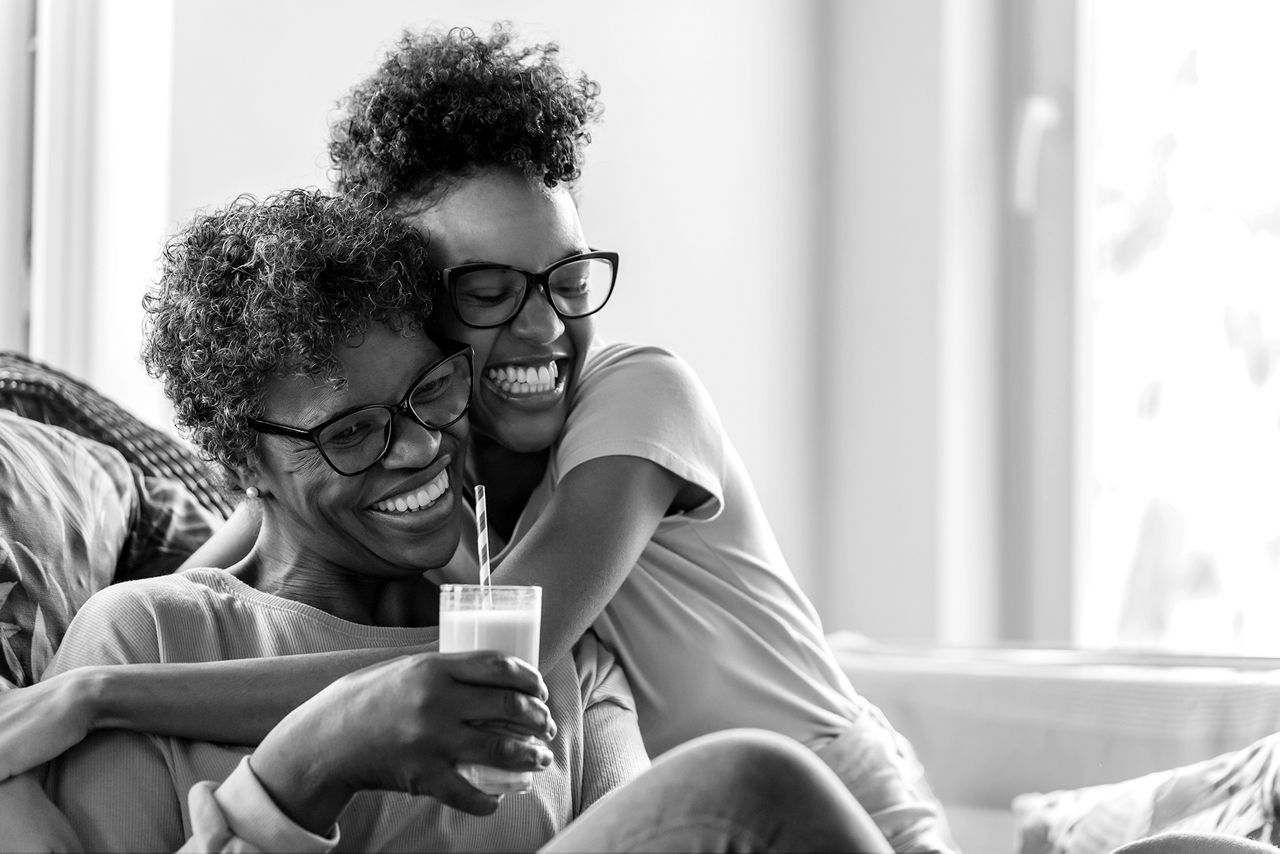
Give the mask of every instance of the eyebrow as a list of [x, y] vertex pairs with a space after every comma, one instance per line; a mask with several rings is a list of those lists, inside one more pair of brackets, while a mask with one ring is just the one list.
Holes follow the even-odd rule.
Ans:
[[[566, 259], [593, 251], [588, 247], [582, 247], [570, 250], [559, 257], [546, 266], [550, 266]], [[502, 262], [497, 262], [490, 259], [475, 257], [468, 257], [450, 266], [459, 266], [473, 264], [502, 264]], [[502, 266], [515, 266], [505, 264]]]
[[[307, 404], [295, 424], [303, 429], [312, 429], [316, 426], [338, 416], [371, 406], [389, 406], [394, 404], [381, 400], [369, 400], [358, 404], [347, 400], [347, 405], [337, 408], [323, 406], [326, 400]], [[431, 357], [418, 366], [402, 386], [396, 402], [401, 401], [410, 389], [410, 385], [423, 377], [429, 367], [436, 366], [448, 357], [448, 354], [439, 354]], [[345, 387], [351, 388], [349, 381]]]

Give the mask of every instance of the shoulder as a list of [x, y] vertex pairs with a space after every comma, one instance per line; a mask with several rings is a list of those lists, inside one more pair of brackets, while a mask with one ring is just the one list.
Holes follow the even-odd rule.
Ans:
[[220, 569], [192, 569], [168, 575], [125, 581], [111, 585], [92, 595], [78, 616], [104, 612], [110, 613], [125, 610], [145, 611], [161, 616], [168, 611], [189, 609], [217, 595], [223, 585], [220, 576], [226, 574]]
[[691, 366], [681, 357], [662, 347], [626, 344], [593, 345], [553, 459], [552, 475], [557, 483], [575, 468], [587, 462], [606, 457], [631, 457], [647, 460], [715, 496], [720, 494], [726, 463], [727, 440], [714, 402]]
[[95, 593], [76, 614], [58, 648], [51, 674], [90, 664], [157, 662], [162, 660], [161, 643], [166, 636], [198, 636], [210, 610], [210, 600], [217, 595], [205, 576], [218, 570], [193, 570], [177, 574], [120, 582]]
[[678, 354], [659, 346], [627, 344], [593, 344], [575, 392], [571, 416], [592, 414], [598, 416], [631, 417], [630, 413], [641, 412], [680, 414], [719, 421], [713, 402], [702, 381], [692, 366]]
[[605, 343], [597, 341], [593, 343], [585, 364], [581, 385], [606, 382], [622, 376], [632, 379], [644, 377], [652, 377], [660, 381], [673, 381], [701, 385], [701, 381], [689, 363], [676, 353], [660, 346], [623, 343]]

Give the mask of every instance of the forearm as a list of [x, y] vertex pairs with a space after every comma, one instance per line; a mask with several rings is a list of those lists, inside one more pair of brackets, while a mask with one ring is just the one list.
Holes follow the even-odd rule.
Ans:
[[179, 569], [183, 570], [196, 567], [228, 568], [242, 559], [248, 554], [256, 539], [261, 523], [261, 510], [257, 502], [250, 501], [241, 503], [224, 525], [215, 532], [213, 536], [183, 562]]
[[341, 676], [368, 666], [427, 649], [399, 647], [188, 664], [136, 664], [84, 668], [91, 687], [93, 729], [113, 727], [166, 736], [255, 746], [290, 712]]
[[670, 472], [646, 460], [633, 457], [606, 457], [577, 466], [562, 479], [551, 502], [526, 536], [513, 546], [494, 573], [495, 584], [536, 584], [542, 587], [543, 610], [540, 665], [545, 672], [566, 654], [602, 612], [635, 565], [678, 492], [681, 482]]
[[601, 565], [584, 556], [582, 548], [553, 547], [548, 540], [531, 536], [510, 553], [493, 575], [494, 583], [510, 585], [535, 585], [542, 588], [542, 616], [540, 636], [540, 669], [548, 673], [571, 648], [602, 612], [625, 578], [625, 572], [616, 575], [616, 581], [602, 577], [583, 579], [579, 573], [569, 569], [589, 565]]

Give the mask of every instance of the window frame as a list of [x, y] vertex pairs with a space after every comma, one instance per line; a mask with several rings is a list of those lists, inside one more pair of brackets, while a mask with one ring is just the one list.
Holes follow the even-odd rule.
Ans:
[[1088, 285], [1081, 273], [1089, 206], [1082, 201], [1083, 188], [1088, 186], [1089, 91], [1087, 78], [1091, 0], [1004, 0], [1002, 11], [1004, 62], [1001, 106], [1007, 168], [1002, 217], [1002, 267], [1000, 332], [1001, 438], [1001, 637], [1005, 642], [1071, 646], [1079, 607], [1075, 582], [1087, 539], [1084, 480], [1088, 458], [1084, 427], [1087, 412], [1082, 379], [1086, 374], [1085, 312]]
[[32, 177], [34, 89], [34, 49], [36, 0], [12, 0], [0, 5], [0, 112], [7, 118], [0, 130], [0, 185], [11, 189], [0, 200], [0, 307], [0, 348], [26, 353], [28, 346]]

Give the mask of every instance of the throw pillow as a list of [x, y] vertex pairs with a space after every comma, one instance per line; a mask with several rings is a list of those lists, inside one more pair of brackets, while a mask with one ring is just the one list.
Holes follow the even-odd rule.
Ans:
[[0, 410], [0, 687], [24, 686], [38, 680], [50, 661], [73, 615], [90, 595], [115, 581], [171, 572], [210, 535], [221, 519], [203, 506], [177, 481], [144, 476], [115, 450], [71, 432]]
[[1273, 844], [1280, 843], [1276, 805], [1277, 784], [1280, 780], [1280, 734], [1265, 737], [1247, 747], [1200, 762], [1115, 783], [1070, 790], [1020, 795], [1012, 802], [1022, 854], [1103, 854], [1135, 840], [1170, 832], [1215, 833]]

